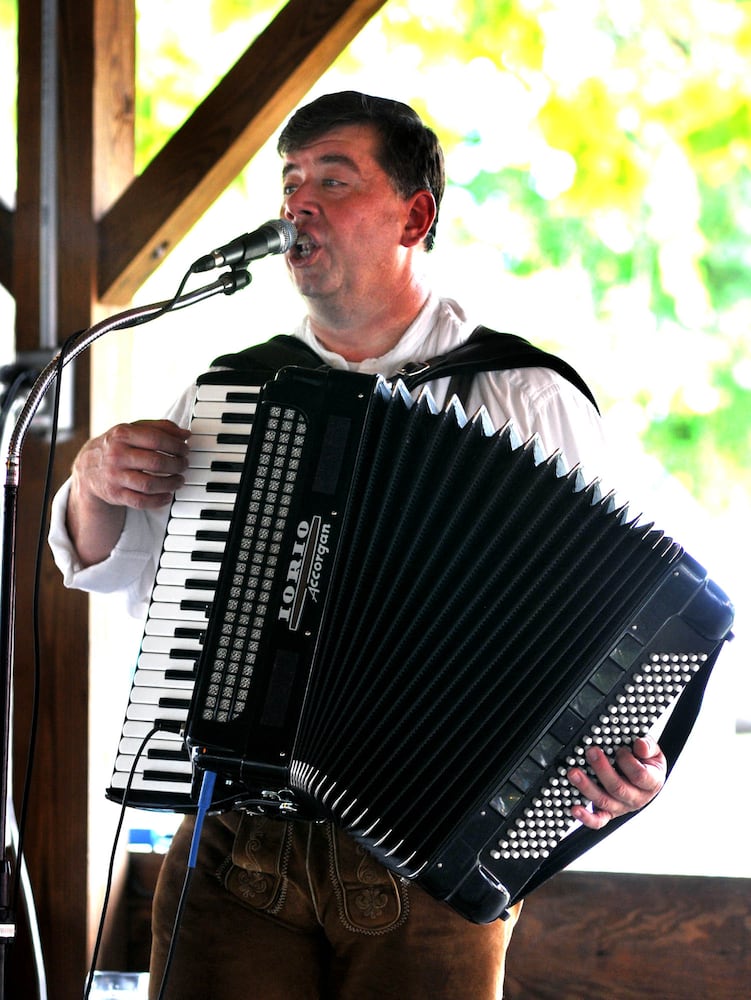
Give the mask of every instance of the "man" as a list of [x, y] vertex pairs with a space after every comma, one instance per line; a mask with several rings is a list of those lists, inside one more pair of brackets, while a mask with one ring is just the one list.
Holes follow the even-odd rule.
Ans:
[[[182, 1000], [251, 997], [291, 1000], [326, 997], [342, 1000], [421, 1000], [427, 996], [494, 1000], [500, 994], [506, 949], [519, 908], [506, 920], [483, 926], [471, 924], [412, 884], [399, 880], [331, 825], [276, 821], [233, 813], [207, 820], [170, 977], [169, 996]], [[282, 133], [283, 216], [296, 224], [298, 244], [285, 255], [289, 274], [308, 311], [296, 335], [332, 367], [391, 374], [409, 361], [437, 356], [465, 341], [473, 330], [460, 307], [433, 294], [421, 264], [433, 241], [444, 182], [442, 157], [437, 138], [406, 105], [350, 92], [323, 97], [297, 112]], [[147, 602], [171, 496], [182, 480], [188, 453], [186, 426], [190, 392], [167, 420], [148, 420], [116, 427], [85, 445], [74, 462], [71, 478], [56, 500], [51, 542], [67, 584], [93, 590], [126, 589], [135, 608]], [[596, 464], [602, 444], [596, 412], [585, 396], [565, 379], [544, 367], [478, 374], [466, 401], [470, 412], [484, 404], [498, 427], [511, 418], [524, 439], [538, 433], [546, 453], [560, 448], [570, 464], [590, 458]], [[637, 739], [632, 750], [620, 750], [616, 770], [599, 750], [589, 752], [597, 783], [575, 768], [569, 777], [594, 805], [574, 808], [575, 817], [591, 829], [645, 805], [660, 790], [666, 761], [651, 741]], [[152, 994], [160, 986], [192, 825], [187, 819], [178, 833], [160, 877], [153, 917]], [[447, 387], [438, 382], [432, 387], [440, 403]]]

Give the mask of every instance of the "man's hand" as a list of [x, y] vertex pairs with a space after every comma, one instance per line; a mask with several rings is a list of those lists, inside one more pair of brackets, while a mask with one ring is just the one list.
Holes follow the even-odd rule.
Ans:
[[170, 503], [175, 491], [183, 482], [183, 474], [188, 464], [188, 432], [167, 420], [144, 420], [128, 424], [119, 424], [85, 444], [75, 459], [72, 470], [72, 482], [67, 514], [68, 529], [83, 565], [90, 565], [106, 558], [118, 540], [125, 518], [126, 508], [156, 509]]
[[632, 748], [622, 747], [617, 750], [615, 756], [615, 766], [601, 749], [594, 747], [588, 749], [586, 753], [587, 760], [595, 775], [596, 781], [580, 768], [572, 768], [568, 773], [569, 780], [592, 804], [592, 810], [582, 805], [573, 807], [572, 814], [584, 825], [593, 829], [601, 829], [612, 819], [640, 809], [653, 799], [664, 785], [667, 769], [667, 762], [660, 748], [650, 737], [635, 740]]

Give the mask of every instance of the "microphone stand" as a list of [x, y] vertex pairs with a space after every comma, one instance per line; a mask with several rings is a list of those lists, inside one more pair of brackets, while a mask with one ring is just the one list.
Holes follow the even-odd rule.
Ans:
[[[81, 354], [98, 338], [114, 330], [131, 327], [152, 320], [165, 313], [189, 306], [221, 292], [227, 295], [247, 286], [252, 278], [242, 265], [224, 274], [208, 285], [163, 302], [133, 308], [115, 315], [71, 337], [69, 341], [44, 369], [33, 384], [10, 439], [7, 456], [2, 548], [2, 575], [0, 581], [0, 846], [2, 853], [0, 860], [0, 1000], [5, 999], [6, 967], [7, 951], [15, 936], [14, 902], [11, 898], [11, 862], [7, 854], [8, 794], [10, 783], [9, 767], [12, 729], [12, 698], [15, 630], [16, 542], [18, 491], [20, 480], [20, 456], [26, 434], [47, 391], [58, 378], [64, 366]], [[16, 863], [20, 867], [22, 845], [20, 841]]]

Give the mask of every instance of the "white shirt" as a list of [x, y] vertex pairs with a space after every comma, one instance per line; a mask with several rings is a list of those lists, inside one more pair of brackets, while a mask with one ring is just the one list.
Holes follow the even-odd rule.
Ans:
[[[581, 464], [586, 478], [595, 473], [602, 479], [605, 475], [606, 450], [598, 413], [584, 395], [563, 377], [547, 368], [528, 368], [478, 374], [473, 381], [466, 409], [471, 416], [483, 405], [497, 429], [511, 420], [523, 442], [537, 436], [544, 456], [559, 452], [568, 468]], [[127, 510], [124, 530], [110, 556], [98, 564], [83, 568], [65, 528], [65, 514], [71, 481], [66, 482], [53, 500], [49, 544], [67, 587], [100, 593], [124, 592], [131, 615], [145, 616], [169, 515], [169, 506], [157, 511]], [[313, 335], [307, 317], [295, 333], [331, 367], [370, 374], [391, 374], [411, 361], [425, 360], [442, 354], [466, 341], [477, 324], [471, 323], [457, 303], [432, 295], [395, 347], [382, 357], [353, 362], [323, 348]], [[193, 385], [180, 396], [166, 416], [182, 427], [188, 427], [196, 390]], [[444, 405], [448, 378], [430, 384], [438, 405]]]

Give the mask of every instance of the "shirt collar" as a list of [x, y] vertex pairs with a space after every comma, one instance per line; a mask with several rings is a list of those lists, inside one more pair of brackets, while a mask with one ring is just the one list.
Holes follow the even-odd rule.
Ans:
[[349, 361], [336, 352], [330, 351], [323, 347], [311, 331], [309, 317], [303, 320], [296, 334], [320, 356], [323, 362], [335, 368], [370, 374], [379, 374], [390, 375], [402, 368], [407, 362], [422, 358], [422, 346], [433, 327], [440, 307], [440, 300], [432, 291], [417, 316], [405, 331], [399, 341], [390, 351], [378, 358], [370, 358], [357, 362]]

